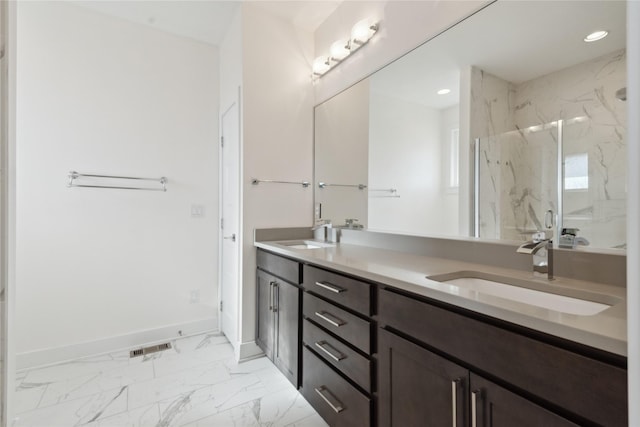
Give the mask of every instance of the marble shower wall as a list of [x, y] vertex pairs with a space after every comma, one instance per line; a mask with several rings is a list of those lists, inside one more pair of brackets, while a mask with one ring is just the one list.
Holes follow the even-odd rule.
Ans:
[[515, 124], [520, 129], [562, 119], [564, 123], [563, 141], [565, 157], [578, 154], [587, 155], [588, 163], [588, 188], [565, 190], [563, 194], [564, 205], [563, 226], [580, 228], [579, 234], [585, 236], [594, 247], [626, 247], [626, 154], [627, 104], [615, 98], [616, 90], [626, 87], [626, 50], [619, 50], [592, 60], [518, 85], [515, 94]]
[[481, 138], [479, 198], [480, 224], [480, 237], [494, 239], [501, 239], [502, 210], [501, 205], [502, 183], [501, 176], [502, 138], [491, 138], [487, 136], [506, 135], [515, 128], [512, 111], [513, 85], [476, 67], [471, 67], [470, 77], [471, 99], [471, 120], [469, 125], [472, 138]]
[[529, 231], [541, 228], [544, 224], [544, 213], [549, 209], [557, 212], [557, 156], [558, 120], [563, 121], [564, 157], [579, 155], [588, 160], [588, 187], [563, 191], [564, 226], [580, 228], [579, 234], [586, 237], [594, 247], [625, 247], [626, 199], [626, 104], [615, 98], [615, 92], [626, 85], [626, 68], [625, 51], [621, 50], [520, 84], [511, 83], [474, 67], [471, 71], [471, 112], [470, 135], [481, 138], [480, 183], [480, 237], [519, 240], [527, 239]]
[[480, 237], [494, 239], [523, 240], [528, 237], [528, 233], [542, 228], [544, 211], [555, 209], [557, 172], [555, 159], [557, 142], [555, 137], [557, 126], [543, 126], [536, 132], [518, 129], [515, 122], [514, 111], [516, 89], [515, 85], [473, 66], [471, 72], [471, 113], [470, 134], [480, 139], [480, 181], [479, 185]]

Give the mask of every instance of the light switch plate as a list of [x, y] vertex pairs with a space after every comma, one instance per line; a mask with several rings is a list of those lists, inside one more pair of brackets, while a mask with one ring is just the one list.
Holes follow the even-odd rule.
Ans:
[[205, 215], [205, 209], [204, 205], [195, 204], [191, 204], [191, 217], [193, 218], [197, 218], [204, 217]]

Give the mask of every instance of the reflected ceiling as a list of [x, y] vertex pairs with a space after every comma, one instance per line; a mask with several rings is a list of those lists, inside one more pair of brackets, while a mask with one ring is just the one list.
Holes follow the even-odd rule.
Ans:
[[[596, 2], [592, 1], [576, 1], [554, 2], [553, 15], [538, 6], [537, 1], [506, 1], [491, 5], [491, 13], [479, 13], [471, 19], [431, 41], [420, 55], [407, 55], [374, 75], [376, 92], [419, 103], [432, 108], [442, 109], [457, 104], [459, 99], [459, 71], [463, 66], [473, 65], [503, 79], [517, 84], [625, 47], [625, 1]], [[598, 29], [610, 30], [609, 36], [598, 42], [586, 43], [582, 40], [586, 35]], [[452, 89], [449, 95], [437, 95], [436, 91], [443, 88]], [[473, 46], [469, 47], [469, 40], [473, 40]], [[575, 37], [565, 37], [571, 33]], [[398, 82], [407, 82], [404, 86]]]

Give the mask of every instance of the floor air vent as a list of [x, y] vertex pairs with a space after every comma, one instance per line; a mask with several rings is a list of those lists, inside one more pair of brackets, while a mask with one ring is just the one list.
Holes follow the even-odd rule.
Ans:
[[170, 349], [171, 349], [171, 343], [164, 343], [162, 344], [156, 345], [138, 349], [130, 351], [130, 358], [132, 358], [149, 354]]

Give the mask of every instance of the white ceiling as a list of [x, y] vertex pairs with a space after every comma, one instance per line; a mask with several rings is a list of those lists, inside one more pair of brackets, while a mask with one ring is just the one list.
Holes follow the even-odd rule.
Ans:
[[[214, 45], [219, 45], [227, 31], [233, 16], [242, 1], [202, 0], [193, 1], [189, 0], [102, 0], [98, 1], [76, 0], [74, 4], [108, 15]], [[327, 0], [319, 1], [268, 1], [262, 0], [254, 2], [259, 6], [307, 31], [313, 32], [338, 6], [342, 1]]]
[[327, 19], [344, 0], [299, 1], [301, 0], [290, 1], [274, 1], [260, 0], [253, 3], [292, 23], [296, 26], [309, 32], [313, 32]]
[[[549, 73], [578, 64], [616, 50], [624, 48], [626, 35], [625, 26], [625, 1], [553, 1], [505, 1], [495, 3], [375, 74], [372, 80], [372, 90], [440, 109], [457, 104], [459, 99], [459, 71], [471, 64], [512, 83], [521, 83]], [[598, 42], [586, 43], [582, 39], [595, 29], [607, 29], [610, 33], [608, 37]], [[437, 90], [448, 87], [452, 92], [448, 95], [436, 95]]]

